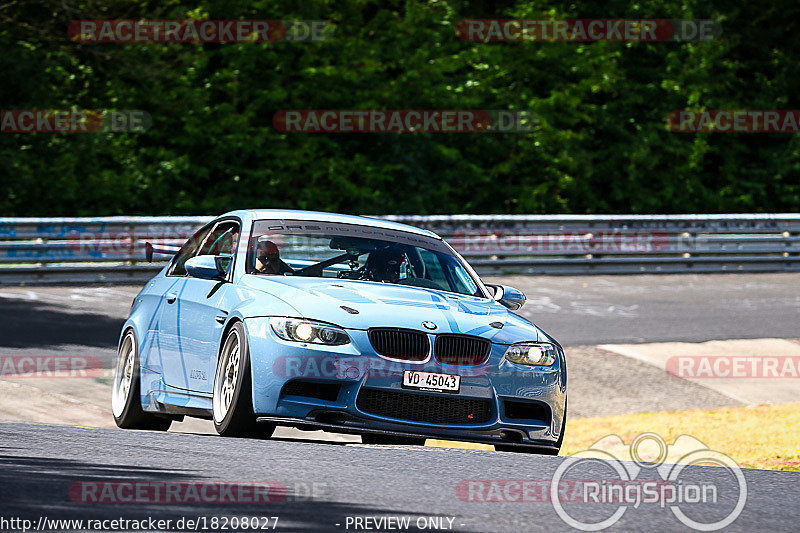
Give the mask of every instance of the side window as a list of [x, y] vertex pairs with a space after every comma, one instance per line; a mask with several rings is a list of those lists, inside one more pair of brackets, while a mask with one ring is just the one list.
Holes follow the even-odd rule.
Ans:
[[184, 243], [175, 258], [172, 266], [168, 274], [170, 276], [185, 276], [187, 273], [184, 267], [186, 261], [194, 255], [198, 248], [205, 239], [213, 227], [212, 225], [208, 225], [199, 230], [188, 240]]
[[239, 232], [239, 225], [235, 222], [226, 222], [219, 223], [206, 238], [202, 245], [197, 255], [210, 255], [221, 256], [229, 258], [225, 267], [227, 269], [230, 265], [238, 242]]
[[238, 224], [234, 222], [224, 222], [217, 225], [203, 243], [198, 255], [225, 255], [232, 256], [234, 247], [238, 238]]

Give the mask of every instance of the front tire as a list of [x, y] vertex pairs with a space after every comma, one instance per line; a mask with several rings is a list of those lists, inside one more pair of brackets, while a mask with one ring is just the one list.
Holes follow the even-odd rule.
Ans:
[[213, 397], [213, 420], [215, 428], [219, 435], [229, 437], [269, 438], [275, 429], [274, 425], [257, 423], [252, 404], [252, 384], [249, 351], [249, 346], [243, 324], [237, 321], [229, 330], [221, 348], [214, 380]]
[[172, 422], [172, 419], [148, 413], [143, 411], [141, 403], [140, 372], [138, 343], [133, 329], [128, 329], [120, 345], [112, 389], [112, 410], [116, 425], [124, 429], [134, 429], [164, 431], [168, 430]]

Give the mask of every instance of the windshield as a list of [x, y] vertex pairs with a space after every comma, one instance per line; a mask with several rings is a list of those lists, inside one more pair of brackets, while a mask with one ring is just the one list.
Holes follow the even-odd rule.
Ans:
[[347, 224], [338, 224], [303, 221], [260, 220], [254, 223], [248, 249], [247, 272], [260, 275], [283, 275], [357, 280], [413, 286], [447, 291], [466, 295], [483, 296], [476, 282], [458, 259], [441, 240], [407, 232]]

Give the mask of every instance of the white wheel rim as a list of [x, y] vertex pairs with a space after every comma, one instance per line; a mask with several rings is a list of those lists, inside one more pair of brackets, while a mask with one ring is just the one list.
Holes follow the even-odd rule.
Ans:
[[119, 351], [113, 384], [112, 395], [112, 411], [115, 417], [120, 417], [124, 411], [131, 389], [135, 364], [136, 344], [135, 337], [132, 331], [128, 333], [124, 338]]
[[241, 355], [241, 345], [238, 333], [234, 328], [226, 340], [217, 367], [214, 384], [213, 405], [213, 414], [215, 422], [220, 423], [228, 413], [234, 397], [239, 376]]

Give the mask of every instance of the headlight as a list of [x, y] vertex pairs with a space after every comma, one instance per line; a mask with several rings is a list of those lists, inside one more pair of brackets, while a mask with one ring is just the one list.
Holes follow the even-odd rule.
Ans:
[[317, 322], [300, 319], [284, 318], [271, 318], [270, 323], [272, 330], [282, 339], [289, 341], [328, 345], [342, 345], [350, 343], [349, 335], [341, 328]]
[[506, 352], [504, 358], [514, 363], [537, 366], [552, 366], [558, 358], [558, 348], [554, 344], [525, 342], [511, 345]]

